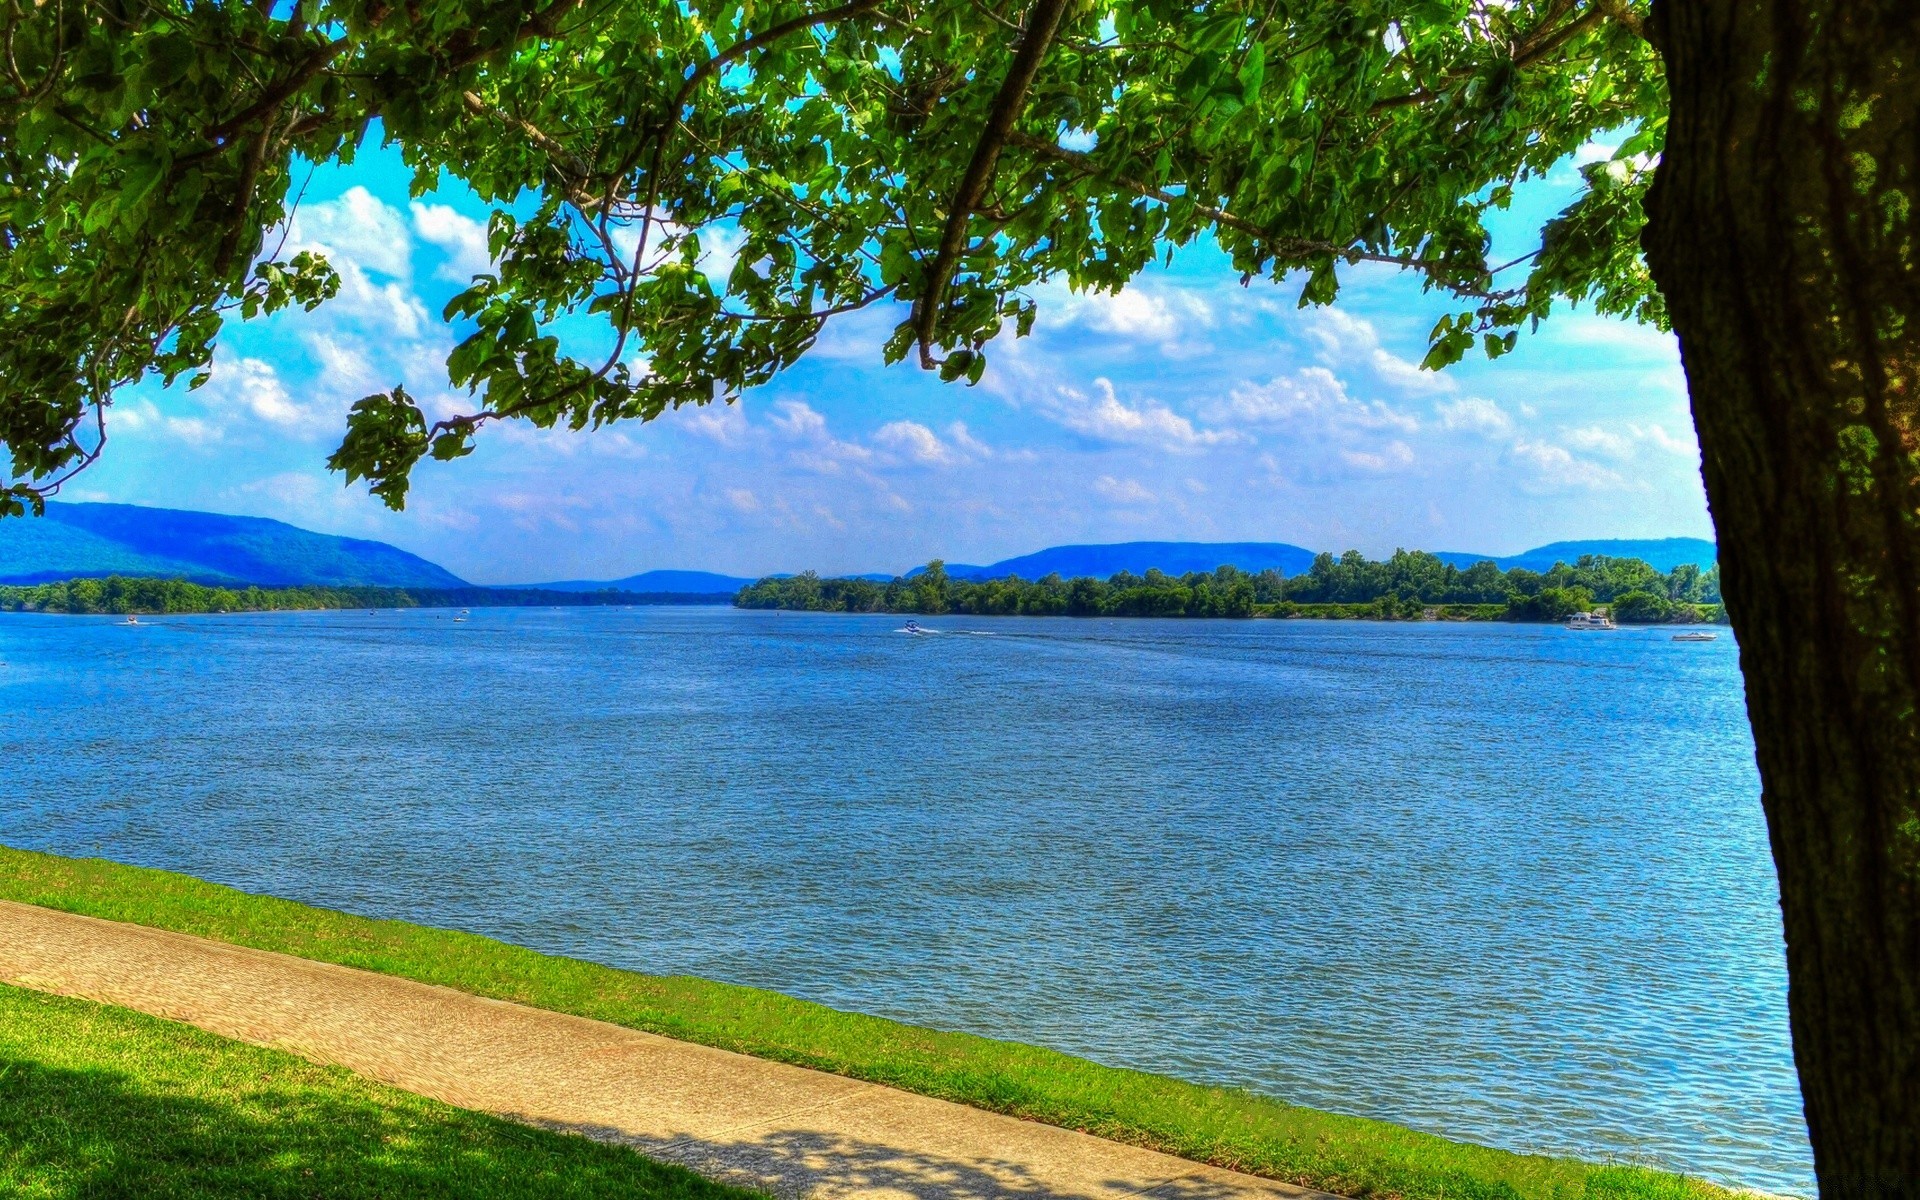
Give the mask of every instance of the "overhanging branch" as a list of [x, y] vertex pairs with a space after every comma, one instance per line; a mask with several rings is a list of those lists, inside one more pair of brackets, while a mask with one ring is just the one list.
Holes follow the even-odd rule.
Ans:
[[1007, 141], [1025, 104], [1026, 95], [1067, 8], [1067, 0], [1036, 0], [1028, 16], [1026, 31], [990, 108], [985, 125], [951, 203], [942, 237], [921, 294], [916, 298], [913, 319], [921, 366], [930, 369], [938, 365], [932, 354], [932, 343], [944, 296], [965, 243], [968, 221], [990, 185], [1001, 149]]

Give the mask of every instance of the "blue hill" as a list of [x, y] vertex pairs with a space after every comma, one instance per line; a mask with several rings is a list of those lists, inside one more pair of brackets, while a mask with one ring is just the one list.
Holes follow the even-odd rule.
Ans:
[[1503, 570], [1518, 568], [1544, 572], [1559, 562], [1572, 563], [1582, 556], [1591, 555], [1642, 559], [1658, 570], [1666, 572], [1683, 563], [1694, 563], [1707, 570], [1718, 560], [1715, 542], [1696, 538], [1668, 538], [1664, 539], [1608, 539], [1556, 542], [1509, 556], [1501, 557], [1454, 552], [1437, 552], [1437, 557], [1462, 568], [1490, 559]]
[[119, 504], [49, 503], [44, 517], [0, 520], [0, 583], [26, 583], [117, 574], [178, 578], [213, 584], [376, 586], [451, 588], [468, 586], [465, 581], [433, 563], [385, 543], [320, 534], [275, 520]]
[[1033, 580], [1055, 573], [1067, 578], [1082, 576], [1108, 577], [1123, 570], [1139, 574], [1154, 568], [1176, 575], [1231, 565], [1253, 573], [1272, 568], [1290, 576], [1307, 570], [1315, 553], [1292, 544], [1251, 542], [1223, 543], [1171, 542], [1133, 542], [1115, 544], [1059, 546], [984, 566], [950, 565], [946, 568], [951, 577], [975, 579], [1002, 578], [1011, 575]]
[[701, 571], [667, 570], [654, 570], [611, 581], [569, 581], [511, 586], [550, 591], [589, 592], [608, 590], [656, 593], [734, 593], [756, 580]]

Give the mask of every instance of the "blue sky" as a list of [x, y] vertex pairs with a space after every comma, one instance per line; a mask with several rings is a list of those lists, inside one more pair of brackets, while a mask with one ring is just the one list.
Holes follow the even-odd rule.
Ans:
[[[1296, 287], [1259, 281], [1243, 287], [1214, 247], [1193, 247], [1114, 297], [1044, 291], [1034, 335], [997, 346], [980, 386], [944, 385], [912, 365], [882, 366], [880, 344], [900, 314], [875, 310], [838, 319], [806, 362], [735, 406], [680, 410], [657, 421], [577, 434], [512, 425], [487, 430], [472, 458], [418, 468], [407, 512], [394, 514], [323, 467], [355, 398], [402, 383], [435, 415], [469, 407], [447, 389], [443, 360], [455, 337], [437, 314], [473, 271], [485, 270], [484, 208], [458, 188], [411, 200], [397, 157], [383, 151], [315, 174], [289, 230], [288, 248], [323, 248], [344, 279], [340, 297], [313, 314], [291, 313], [228, 327], [208, 386], [195, 393], [143, 384], [115, 403], [107, 458], [67, 489], [66, 500], [109, 500], [275, 517], [317, 530], [391, 541], [481, 583], [615, 577], [658, 567], [736, 572], [901, 570], [933, 557], [983, 563], [1057, 543], [1148, 539], [1267, 540], [1380, 555], [1400, 547], [1507, 553], [1561, 538], [1711, 536], [1677, 352], [1670, 336], [1579, 311], [1562, 313], [1497, 363], [1474, 358], [1438, 375], [1416, 369], [1441, 303], [1386, 268], [1354, 271], [1334, 308], [1298, 310]], [[1523, 189], [1506, 249], [1526, 249], [1527, 231], [1571, 199], [1579, 179], [1570, 164]]]

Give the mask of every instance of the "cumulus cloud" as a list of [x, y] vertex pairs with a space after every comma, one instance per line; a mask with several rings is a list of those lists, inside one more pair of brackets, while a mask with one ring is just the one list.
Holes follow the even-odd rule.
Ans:
[[913, 463], [931, 466], [952, 466], [964, 461], [965, 457], [957, 448], [946, 443], [929, 427], [915, 422], [901, 420], [890, 422], [880, 427], [873, 436], [873, 442]]
[[[338, 320], [373, 327], [407, 340], [419, 337], [427, 322], [427, 310], [411, 288], [412, 237], [402, 213], [361, 187], [352, 188], [335, 200], [306, 205], [296, 211], [286, 229], [282, 257], [309, 250], [324, 257], [340, 277], [340, 291], [324, 310]], [[270, 233], [269, 245], [279, 240]]]
[[847, 463], [868, 463], [875, 455], [870, 448], [834, 437], [830, 432], [825, 417], [802, 400], [787, 399], [777, 402], [769, 423], [786, 438], [799, 444], [789, 455], [795, 464], [820, 474], [839, 474]]
[[1093, 482], [1096, 493], [1117, 504], [1140, 504], [1153, 502], [1158, 497], [1135, 479], [1118, 479], [1110, 475], [1101, 475]]
[[1530, 491], [1543, 492], [1575, 490], [1601, 490], [1621, 487], [1626, 482], [1619, 473], [1574, 455], [1566, 447], [1547, 442], [1522, 439], [1514, 443], [1509, 452], [1510, 460], [1529, 471], [1521, 485]]
[[1694, 440], [1675, 436], [1659, 425], [1629, 424], [1612, 430], [1597, 425], [1568, 430], [1564, 436], [1567, 443], [1574, 448], [1618, 461], [1632, 460], [1639, 457], [1643, 448], [1651, 448], [1659, 452], [1684, 457], [1697, 456], [1698, 448]]
[[363, 270], [396, 278], [410, 278], [412, 244], [406, 222], [398, 210], [358, 185], [331, 201], [304, 204], [294, 212], [288, 233], [288, 245], [326, 250], [350, 259]]
[[272, 365], [258, 359], [240, 358], [230, 365], [216, 368], [213, 384], [258, 419], [285, 430], [292, 430], [312, 422], [315, 415], [311, 409], [295, 402]]
[[776, 403], [771, 422], [777, 429], [791, 437], [798, 438], [820, 436], [826, 434], [826, 418], [802, 400], [783, 400]]
[[1185, 290], [1156, 290], [1134, 285], [1117, 293], [1091, 292], [1072, 297], [1066, 302], [1064, 316], [1068, 322], [1090, 330], [1135, 341], [1175, 345], [1200, 334], [1214, 326], [1214, 313], [1205, 299]]
[[490, 271], [492, 264], [485, 224], [462, 214], [450, 206], [429, 204], [415, 201], [410, 204], [414, 232], [424, 241], [440, 248], [447, 258], [435, 270], [436, 277], [465, 285], [475, 276]]
[[1341, 460], [1357, 470], [1373, 472], [1389, 472], [1410, 466], [1415, 460], [1415, 455], [1411, 447], [1403, 441], [1395, 440], [1373, 450], [1343, 449], [1340, 453]]
[[1370, 371], [1384, 383], [1410, 394], [1454, 391], [1455, 383], [1446, 375], [1422, 369], [1418, 364], [1393, 354], [1384, 348], [1372, 323], [1336, 308], [1319, 309], [1306, 329], [1306, 336], [1317, 345], [1323, 362], [1335, 367], [1360, 366]]
[[730, 403], [718, 402], [701, 405], [685, 405], [662, 414], [661, 421], [670, 423], [690, 433], [723, 446], [736, 446], [745, 441], [750, 431], [743, 401]]
[[205, 417], [165, 413], [150, 399], [116, 401], [112, 407], [112, 428], [116, 433], [156, 437], [195, 446], [207, 446], [224, 440], [224, 430], [221, 425]]
[[1234, 389], [1224, 405], [1216, 406], [1217, 418], [1253, 425], [1283, 427], [1296, 431], [1340, 435], [1377, 431], [1417, 432], [1418, 419], [1381, 401], [1363, 401], [1353, 398], [1337, 375], [1323, 367], [1307, 367], [1285, 376], [1278, 376], [1263, 384], [1245, 384]]
[[1513, 418], [1495, 402], [1477, 397], [1467, 397], [1435, 405], [1442, 429], [1450, 431], [1467, 432], [1494, 438], [1504, 437], [1512, 433], [1514, 426]]
[[1241, 440], [1234, 431], [1197, 428], [1190, 419], [1151, 399], [1130, 406], [1119, 398], [1111, 381], [1103, 377], [1093, 380], [1093, 395], [1072, 387], [1057, 387], [1043, 402], [1040, 409], [1053, 420], [1072, 431], [1099, 441], [1155, 447], [1171, 450], [1188, 450]]

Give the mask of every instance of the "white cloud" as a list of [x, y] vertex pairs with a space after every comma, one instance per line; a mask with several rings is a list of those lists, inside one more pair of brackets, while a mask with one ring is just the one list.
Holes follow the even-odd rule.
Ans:
[[1322, 361], [1334, 367], [1362, 366], [1369, 370], [1383, 382], [1408, 393], [1450, 392], [1456, 388], [1453, 380], [1442, 374], [1423, 369], [1418, 364], [1393, 354], [1381, 346], [1377, 331], [1370, 321], [1350, 315], [1336, 307], [1317, 310], [1314, 320], [1306, 329], [1306, 335], [1319, 346]]
[[1101, 496], [1117, 504], [1133, 504], [1150, 503], [1158, 497], [1134, 479], [1117, 479], [1110, 475], [1103, 475], [1094, 480], [1094, 490]]
[[1449, 431], [1463, 431], [1494, 438], [1506, 437], [1514, 430], [1513, 418], [1494, 402], [1478, 397], [1466, 397], [1457, 400], [1442, 402], [1435, 406], [1442, 428]]
[[746, 439], [750, 431], [743, 400], [731, 403], [717, 402], [701, 405], [685, 405], [662, 414], [661, 421], [673, 423], [695, 435], [723, 446], [737, 446]]
[[1643, 447], [1650, 447], [1660, 452], [1690, 458], [1698, 454], [1697, 444], [1690, 439], [1675, 436], [1659, 425], [1629, 424], [1617, 429], [1608, 429], [1597, 425], [1568, 430], [1564, 436], [1567, 443], [1576, 449], [1618, 461], [1626, 461], [1638, 458]]
[[330, 260], [343, 256], [364, 270], [400, 279], [410, 278], [412, 244], [406, 222], [399, 211], [358, 185], [334, 200], [302, 205], [291, 218], [287, 254], [298, 248], [329, 252]]
[[1091, 292], [1074, 298], [1068, 305], [1068, 319], [1096, 331], [1144, 341], [1173, 342], [1191, 329], [1211, 327], [1212, 309], [1203, 299], [1182, 291], [1169, 293], [1134, 286], [1117, 293]]
[[432, 205], [414, 201], [410, 205], [414, 230], [422, 240], [439, 247], [447, 257], [434, 273], [437, 277], [464, 285], [469, 283], [473, 276], [489, 272], [492, 266], [485, 223], [468, 217], [448, 205]]
[[1676, 335], [1644, 323], [1586, 312], [1559, 314], [1542, 326], [1543, 336], [1585, 347], [1599, 347], [1657, 358], [1677, 369], [1680, 362]]
[[[335, 200], [301, 206], [291, 217], [279, 255], [284, 259], [304, 250], [323, 256], [340, 278], [339, 293], [321, 310], [346, 324], [376, 327], [405, 340], [418, 338], [427, 323], [427, 309], [411, 287], [412, 238], [401, 212], [360, 187], [354, 187]], [[278, 244], [277, 234], [269, 233], [267, 244]], [[376, 282], [373, 276], [387, 276], [385, 282]]]
[[1110, 380], [1103, 377], [1094, 380], [1094, 396], [1067, 386], [1058, 387], [1041, 404], [1042, 411], [1064, 427], [1088, 437], [1107, 442], [1152, 446], [1172, 450], [1187, 450], [1241, 440], [1233, 431], [1198, 429], [1190, 419], [1151, 399], [1132, 407], [1119, 399]]
[[1550, 443], [1523, 439], [1514, 443], [1509, 452], [1510, 458], [1531, 472], [1521, 485], [1530, 491], [1603, 490], [1622, 487], [1625, 481], [1617, 472], [1576, 456], [1564, 447]]
[[1589, 141], [1578, 148], [1573, 155], [1573, 165], [1580, 166], [1610, 160], [1618, 150], [1618, 143], [1611, 144], [1597, 141]]
[[761, 506], [761, 502], [752, 490], [745, 488], [731, 488], [726, 491], [726, 495], [730, 504], [738, 511], [745, 513], [757, 511]]
[[948, 438], [955, 447], [972, 456], [982, 458], [991, 457], [992, 451], [986, 444], [973, 436], [964, 422], [954, 421], [947, 428]]
[[826, 419], [802, 400], [782, 400], [775, 404], [776, 413], [771, 419], [774, 426], [791, 437], [796, 438], [822, 436], [826, 434]]
[[217, 367], [212, 385], [216, 386], [258, 419], [284, 429], [293, 429], [311, 423], [315, 415], [310, 409], [295, 402], [271, 365], [259, 359], [241, 358], [226, 366]]
[[954, 447], [942, 441], [933, 430], [922, 424], [902, 420], [887, 423], [878, 429], [873, 436], [874, 443], [914, 463], [931, 466], [952, 466], [964, 461], [964, 456]]
[[836, 438], [829, 432], [826, 418], [803, 401], [788, 399], [775, 403], [775, 414], [770, 418], [771, 424], [789, 439], [802, 444], [790, 454], [795, 464], [820, 474], [839, 474], [847, 463], [867, 463], [875, 457], [871, 448]]
[[[345, 335], [313, 331], [303, 338], [305, 346], [320, 368], [320, 376], [332, 390], [364, 394], [388, 386], [372, 364], [369, 349], [361, 339]], [[437, 360], [434, 365], [438, 367], [443, 364]]]
[[1414, 452], [1404, 441], [1394, 440], [1375, 450], [1342, 450], [1339, 455], [1345, 464], [1360, 470], [1374, 472], [1387, 472], [1410, 466], [1415, 460]]
[[1307, 367], [1258, 385], [1249, 383], [1234, 389], [1225, 405], [1217, 407], [1218, 419], [1229, 419], [1252, 425], [1277, 426], [1335, 434], [1388, 430], [1411, 434], [1419, 429], [1418, 419], [1381, 401], [1366, 402], [1352, 399], [1341, 380], [1325, 367]]

